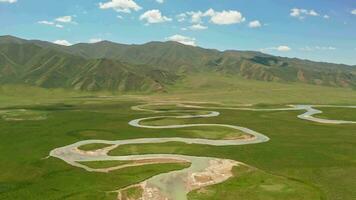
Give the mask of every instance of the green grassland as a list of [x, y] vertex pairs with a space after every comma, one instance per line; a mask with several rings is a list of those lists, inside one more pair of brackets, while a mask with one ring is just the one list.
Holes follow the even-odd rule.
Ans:
[[[3, 110], [14, 109], [24, 109], [34, 112], [46, 112], [46, 120], [29, 120], [15, 121], [0, 119], [0, 198], [13, 200], [20, 199], [39, 200], [70, 199], [77, 200], [116, 199], [116, 194], [110, 192], [142, 181], [153, 175], [186, 167], [179, 164], [150, 165], [123, 169], [108, 173], [90, 173], [82, 169], [73, 167], [62, 161], [54, 158], [46, 158], [52, 149], [84, 140], [93, 139], [114, 140], [138, 138], [177, 137], [199, 137], [217, 139], [232, 134], [231, 130], [214, 127], [199, 127], [179, 129], [145, 129], [128, 126], [128, 121], [139, 118], [157, 116], [153, 113], [141, 111], [132, 111], [130, 107], [153, 100], [192, 100], [233, 103], [259, 103], [259, 107], [280, 107], [274, 104], [308, 103], [352, 104], [356, 93], [348, 89], [334, 89], [318, 86], [308, 87], [303, 95], [303, 85], [298, 85], [279, 89], [285, 87], [276, 83], [256, 83], [255, 87], [248, 88], [242, 81], [235, 91], [221, 91], [217, 94], [209, 92], [189, 93], [183, 88], [181, 92], [177, 89], [175, 93], [144, 96], [134, 95], [116, 96], [112, 98], [97, 98], [98, 94], [88, 94], [79, 92], [51, 91], [34, 88], [28, 90], [24, 87], [17, 90], [11, 86], [2, 88], [0, 95], [0, 106]], [[198, 156], [207, 156], [232, 159], [243, 162], [260, 170], [253, 172], [244, 172], [238, 167], [235, 171], [237, 176], [225, 183], [210, 187], [206, 193], [193, 192], [190, 199], [214, 199], [215, 195], [223, 195], [220, 188], [235, 188], [234, 195], [250, 198], [254, 190], [260, 195], [253, 196], [255, 199], [282, 198], [294, 191], [301, 191], [311, 199], [317, 195], [326, 200], [353, 200], [356, 196], [356, 182], [356, 125], [325, 125], [295, 118], [304, 111], [283, 111], [263, 112], [223, 110], [215, 110], [221, 113], [219, 117], [175, 120], [168, 123], [217, 123], [244, 126], [265, 134], [272, 139], [267, 143], [252, 145], [219, 147], [173, 143], [142, 145], [126, 145], [111, 151], [110, 155], [122, 155], [148, 153], [175, 153]], [[349, 110], [322, 108], [324, 117], [334, 119], [356, 119], [355, 113]], [[277, 85], [273, 90], [262, 92], [269, 84]], [[101, 147], [97, 146], [81, 147], [92, 151]], [[162, 119], [152, 123], [167, 123]], [[295, 199], [303, 199], [303, 196], [296, 196]]]
[[[296, 116], [304, 111], [283, 111], [263, 112], [241, 111], [221, 110], [221, 116], [213, 118], [190, 119], [190, 123], [221, 123], [239, 125], [251, 128], [260, 132], [264, 133], [271, 138], [271, 142], [260, 144], [239, 146], [217, 147], [202, 145], [191, 145], [175, 142], [160, 144], [128, 145], [122, 146], [110, 152], [110, 155], [146, 154], [157, 153], [173, 153], [198, 156], [208, 156], [233, 159], [240, 161], [263, 170], [268, 173], [299, 181], [318, 189], [321, 193], [322, 199], [352, 199], [356, 195], [353, 189], [356, 185], [352, 182], [356, 176], [356, 158], [355, 151], [356, 125], [326, 125], [297, 119]], [[335, 184], [336, 177], [343, 177], [337, 179], [337, 184]]]
[[224, 197], [225, 200], [245, 199], [252, 200], [261, 200], [259, 199], [268, 200], [303, 200], [320, 199], [320, 192], [314, 187], [295, 180], [269, 174], [256, 169], [252, 169], [245, 166], [238, 166], [233, 169], [234, 177], [223, 183], [204, 188], [191, 192], [188, 197], [191, 200], [215, 200]]
[[315, 116], [326, 119], [338, 119], [343, 120], [356, 121], [356, 108], [330, 108], [325, 107], [321, 108], [317, 108], [323, 111], [324, 112]]
[[131, 187], [122, 191], [121, 190], [122, 199], [128, 199], [126, 200], [133, 199], [138, 199], [142, 196], [142, 192], [143, 192], [142, 188], [137, 186], [138, 187]]
[[247, 80], [243, 78], [234, 76], [220, 75], [206, 73], [189, 75], [175, 84], [169, 87], [167, 93], [159, 94], [152, 94], [150, 99], [157, 100], [161, 99], [206, 101], [227, 103], [258, 104], [280, 104], [297, 103], [301, 104], [305, 103], [316, 104], [355, 104], [356, 94], [355, 89], [351, 89], [310, 85], [299, 83], [287, 83], [267, 82], [251, 80]]
[[33, 111], [25, 110], [14, 109], [10, 110], [3, 110], [2, 117], [5, 120], [11, 121], [22, 120], [42, 120], [46, 119], [46, 113], [41, 111]]

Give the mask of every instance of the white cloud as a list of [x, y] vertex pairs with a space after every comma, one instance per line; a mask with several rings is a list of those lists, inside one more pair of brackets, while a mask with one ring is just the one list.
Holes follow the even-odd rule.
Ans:
[[187, 14], [191, 16], [191, 22], [194, 23], [201, 23], [201, 19], [204, 15], [205, 14], [200, 11], [196, 12], [191, 11], [193, 12], [187, 12]]
[[156, 2], [161, 4], [164, 3], [164, 0], [156, 0]]
[[320, 14], [314, 10], [312, 9], [310, 10], [297, 8], [293, 8], [292, 10], [291, 8], [290, 16], [301, 19], [303, 19], [307, 16], [312, 16], [317, 17], [315, 16], [320, 16]]
[[211, 15], [212, 15], [211, 19], [211, 23], [212, 22], [215, 24], [223, 25], [234, 24], [240, 23], [245, 21], [245, 19], [240, 12], [232, 10], [228, 11], [216, 12], [213, 11]]
[[63, 17], [59, 17], [55, 19], [55, 21], [63, 23], [72, 23], [73, 21], [72, 20], [72, 16], [61, 16]]
[[55, 24], [55, 27], [60, 28], [64, 28], [64, 26], [60, 24]]
[[72, 44], [66, 40], [56, 40], [52, 42], [59, 45], [67, 46], [71, 46]]
[[356, 15], [356, 9], [355, 9], [351, 11], [351, 14]]
[[215, 24], [222, 25], [237, 24], [245, 21], [245, 19], [239, 11], [234, 10], [230, 10], [228, 11], [224, 10], [220, 12], [218, 12], [210, 8], [206, 12], [198, 11], [195, 12], [193, 11], [185, 13], [190, 16], [191, 16], [191, 22], [194, 23], [202, 23], [202, 18], [205, 17], [210, 17], [210, 22]]
[[44, 21], [40, 21], [36, 22], [39, 24], [50, 25], [55, 25], [54, 22], [49, 22], [51, 21], [42, 20]]
[[258, 28], [262, 26], [263, 25], [259, 22], [261, 21], [255, 20], [248, 23], [250, 24], [248, 26], [251, 28]]
[[188, 28], [191, 30], [204, 30], [208, 28], [209, 27], [199, 24], [195, 24], [191, 26]]
[[169, 21], [172, 21], [172, 19], [168, 17], [162, 15], [162, 13], [158, 10], [150, 10], [148, 11], [147, 11], [143, 14], [140, 16], [140, 20], [146, 21], [146, 22], [150, 24], [153, 23], [161, 23]]
[[331, 17], [328, 15], [324, 15], [323, 18], [328, 19]]
[[285, 52], [292, 50], [291, 49], [289, 46], [285, 46], [281, 45], [283, 46], [279, 46], [275, 49], [278, 51]]
[[176, 16], [178, 22], [182, 22], [186, 20], [187, 15], [184, 13], [182, 13]]
[[42, 21], [38, 21], [37, 23], [39, 24], [51, 26], [59, 28], [64, 28], [64, 26], [59, 24], [54, 23], [54, 22], [44, 20]]
[[73, 24], [77, 24], [74, 20], [73, 22], [73, 17], [71, 16], [63, 16], [56, 18], [52, 21], [42, 20], [43, 21], [39, 21], [36, 23], [41, 24], [51, 26], [59, 28], [64, 28], [63, 24], [67, 24], [69, 23]]
[[175, 35], [171, 36], [167, 38], [166, 39], [166, 40], [178, 42], [185, 45], [196, 46], [196, 39], [194, 38], [189, 37], [180, 35]]
[[0, 3], [15, 3], [18, 1], [16, 0], [0, 0]]
[[91, 38], [90, 40], [89, 38], [89, 43], [97, 43], [103, 41], [101, 38]]
[[309, 15], [314, 16], [319, 16], [319, 13], [315, 12], [317, 11], [311, 10], [309, 11]]
[[262, 52], [265, 52], [273, 50], [273, 51], [286, 52], [293, 50], [288, 46], [286, 45], [279, 45], [281, 46], [273, 47], [272, 47], [261, 49]]
[[111, 0], [111, 1], [104, 3], [100, 2], [99, 5], [100, 9], [114, 9], [115, 11], [120, 12], [130, 13], [132, 10], [137, 11], [141, 9], [142, 9], [135, 1], [131, 0]]

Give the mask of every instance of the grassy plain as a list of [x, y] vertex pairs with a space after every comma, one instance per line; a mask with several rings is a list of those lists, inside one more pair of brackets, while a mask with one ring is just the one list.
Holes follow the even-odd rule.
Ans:
[[219, 76], [207, 73], [202, 73], [200, 74], [194, 74], [186, 77], [176, 84], [169, 87], [167, 93], [157, 95], [154, 94], [149, 97], [154, 100], [163, 99], [188, 100], [218, 102], [226, 103], [259, 104], [280, 104], [297, 103], [301, 104], [305, 103], [314, 104], [355, 104], [356, 94], [356, 89], [345, 88], [329, 87], [297, 83], [283, 83], [248, 80], [231, 76]]
[[320, 199], [320, 194], [317, 189], [309, 185], [290, 179], [283, 177], [275, 176], [262, 171], [244, 166], [238, 166], [233, 169], [234, 177], [223, 183], [204, 188], [191, 192], [188, 197], [191, 200], [213, 200], [220, 199], [222, 196], [226, 200], [246, 199], [251, 200], [286, 200], [284, 199], [293, 200], [303, 200]]
[[324, 112], [315, 116], [326, 119], [336, 119], [352, 121], [356, 121], [356, 108], [332, 108], [324, 107], [322, 108], [318, 108], [318, 109], [323, 111]]
[[[132, 127], [127, 124], [132, 119], [155, 116], [156, 114], [140, 111], [132, 111], [131, 106], [155, 100], [193, 100], [232, 103], [258, 103], [262, 106], [273, 107], [277, 104], [302, 103], [329, 104], [355, 104], [356, 94], [353, 90], [321, 87], [317, 86], [289, 85], [273, 83], [257, 82], [250, 86], [243, 81], [232, 84], [226, 91], [217, 88], [219, 81], [204, 82], [205, 78], [198, 83], [190, 80], [192, 84], [208, 84], [217, 84], [210, 90], [194, 91], [196, 86], [192, 85], [192, 93], [185, 90], [189, 84], [171, 87], [174, 92], [165, 94], [115, 96], [111, 98], [97, 98], [96, 96], [109, 94], [91, 94], [60, 90], [41, 90], [43, 89], [10, 86], [2, 87], [0, 91], [0, 108], [5, 109], [26, 109], [36, 112], [45, 112], [47, 119], [32, 121], [25, 120], [15, 121], [0, 119], [0, 171], [0, 199], [16, 199], [43, 200], [72, 199], [78, 200], [115, 199], [116, 194], [109, 192], [139, 182], [153, 175], [185, 167], [179, 164], [171, 164], [149, 165], [124, 169], [108, 173], [91, 173], [71, 166], [60, 160], [53, 158], [46, 158], [52, 149], [83, 140], [92, 139], [115, 140], [136, 138], [163, 137], [205, 137], [215, 139], [231, 134], [230, 130], [213, 127], [176, 129], [145, 129]], [[353, 200], [356, 196], [356, 153], [356, 125], [326, 125], [297, 119], [296, 116], [304, 111], [282, 111], [264, 112], [217, 110], [222, 114], [217, 117], [173, 121], [168, 123], [220, 123], [244, 126], [265, 134], [271, 138], [271, 142], [253, 145], [218, 147], [203, 145], [190, 145], [178, 143], [143, 145], [126, 145], [112, 151], [111, 155], [120, 155], [152, 153], [172, 153], [233, 159], [258, 168], [256, 172], [247, 172], [240, 168], [234, 170], [237, 176], [225, 183], [210, 187], [203, 193], [195, 192], [190, 195], [191, 199], [213, 199], [218, 195], [227, 195], [219, 188], [236, 188], [234, 195], [252, 199], [286, 199], [286, 194], [294, 194], [292, 188], [303, 192], [294, 199]], [[324, 117], [334, 119], [356, 119], [355, 112], [348, 110], [322, 108]], [[167, 123], [158, 119], [157, 124]], [[92, 150], [98, 147], [87, 147]], [[253, 196], [253, 192], [259, 195]]]
[[[159, 153], [166, 153], [191, 155], [200, 156], [209, 156], [221, 158], [227, 158], [240, 161], [263, 170], [268, 173], [282, 177], [295, 180], [306, 184], [320, 192], [320, 199], [346, 199], [351, 200], [356, 194], [353, 189], [356, 185], [353, 181], [356, 176], [356, 157], [355, 153], [356, 125], [330, 125], [320, 124], [303, 120], [297, 119], [296, 116], [304, 111], [282, 111], [262, 112], [242, 111], [220, 110], [221, 116], [213, 118], [190, 119], [189, 123], [221, 123], [239, 125], [251, 128], [265, 134], [271, 138], [271, 141], [266, 143], [253, 145], [217, 147], [202, 145], [191, 145], [175, 142], [160, 144], [128, 145], [119, 147], [109, 154], [114, 155], [142, 154]], [[338, 184], [335, 184], [336, 177], [343, 177], [337, 179]]]

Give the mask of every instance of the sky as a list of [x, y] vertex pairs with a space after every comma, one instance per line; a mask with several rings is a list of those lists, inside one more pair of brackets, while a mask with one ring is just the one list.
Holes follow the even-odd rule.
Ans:
[[140, 44], [152, 41], [164, 41], [173, 40], [184, 44], [222, 50], [244, 50], [261, 51], [269, 54], [287, 57], [295, 57], [312, 60], [356, 65], [356, 0], [350, 0], [60, 0], [0, 0], [0, 35], [11, 35], [27, 39], [36, 39], [48, 41], [63, 45], [70, 45], [82, 42], [89, 42], [93, 43], [105, 40], [128, 44]]

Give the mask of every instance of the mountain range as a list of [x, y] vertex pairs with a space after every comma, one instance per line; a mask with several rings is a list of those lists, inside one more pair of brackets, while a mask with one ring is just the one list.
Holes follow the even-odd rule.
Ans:
[[165, 91], [168, 85], [173, 85], [179, 80], [183, 80], [185, 76], [203, 73], [207, 73], [239, 78], [290, 83], [299, 82], [303, 83], [339, 87], [347, 87], [356, 88], [356, 66], [309, 61], [295, 58], [287, 58], [274, 56], [252, 51], [238, 51], [232, 50], [224, 51], [188, 46], [175, 42], [151, 42], [140, 45], [128, 45], [105, 41], [94, 43], [81, 43], [70, 46], [64, 46], [38, 40], [26, 40], [10, 36], [0, 36], [0, 84], [25, 84], [47, 88], [66, 88], [89, 91], [97, 91], [104, 90], [122, 92], [154, 92]]

